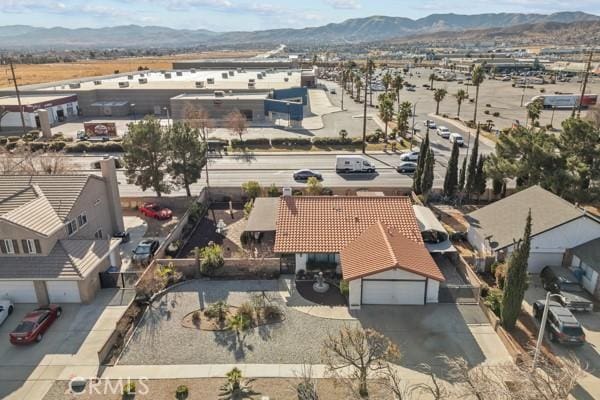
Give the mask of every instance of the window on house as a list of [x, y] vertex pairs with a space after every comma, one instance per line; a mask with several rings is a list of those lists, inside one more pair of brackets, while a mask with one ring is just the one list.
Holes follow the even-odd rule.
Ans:
[[80, 228], [87, 224], [87, 217], [85, 213], [83, 213], [77, 217], [78, 223], [79, 228]]
[[4, 239], [0, 241], [0, 253], [5, 254], [19, 254], [19, 251], [18, 240]]
[[69, 236], [74, 234], [77, 230], [77, 222], [75, 219], [68, 222], [67, 227], [68, 234]]
[[101, 239], [103, 238], [103, 234], [102, 229], [98, 229], [95, 233], [94, 235], [95, 239]]
[[41, 246], [39, 240], [35, 239], [24, 239], [23, 241], [22, 239], [22, 244], [23, 252], [26, 254], [40, 254], [41, 252]]

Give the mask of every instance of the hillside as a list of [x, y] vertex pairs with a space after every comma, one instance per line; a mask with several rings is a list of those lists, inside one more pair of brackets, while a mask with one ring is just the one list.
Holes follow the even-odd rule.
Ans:
[[175, 29], [156, 26], [143, 26], [132, 25], [101, 28], [87, 28], [71, 29], [59, 27], [43, 28], [20, 25], [0, 27], [0, 49], [48, 49], [105, 48], [171, 48], [192, 47], [201, 45], [214, 47], [223, 46], [238, 46], [248, 44], [338, 44], [381, 41], [434, 32], [459, 32], [476, 29], [481, 30], [499, 27], [506, 28], [528, 24], [569, 23], [576, 23], [600, 20], [599, 16], [578, 12], [561, 12], [548, 15], [511, 13], [468, 15], [450, 14], [434, 14], [416, 20], [400, 17], [377, 16], [355, 19], [350, 19], [340, 23], [333, 23], [322, 26], [299, 29], [281, 29], [247, 32], [231, 32], [219, 33], [206, 30]]

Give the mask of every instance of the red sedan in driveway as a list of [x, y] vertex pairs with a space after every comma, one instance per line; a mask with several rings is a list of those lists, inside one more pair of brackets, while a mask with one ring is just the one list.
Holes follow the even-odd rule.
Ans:
[[9, 335], [11, 343], [15, 345], [32, 343], [41, 341], [44, 333], [62, 313], [61, 307], [54, 305], [50, 305], [47, 307], [40, 308], [28, 313], [14, 330]]
[[155, 203], [144, 203], [139, 209], [142, 214], [148, 217], [154, 218], [160, 220], [170, 219], [172, 216], [172, 212], [169, 208], [163, 207]]

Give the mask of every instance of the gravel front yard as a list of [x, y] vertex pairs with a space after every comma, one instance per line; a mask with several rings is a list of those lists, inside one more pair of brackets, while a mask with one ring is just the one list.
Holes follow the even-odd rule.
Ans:
[[355, 321], [330, 320], [314, 317], [284, 306], [281, 300], [286, 320], [282, 323], [263, 326], [249, 330], [238, 339], [234, 332], [209, 332], [181, 327], [181, 320], [187, 313], [201, 308], [202, 303], [208, 304], [220, 300], [226, 300], [229, 304], [238, 305], [249, 299], [251, 291], [266, 291], [281, 299], [278, 293], [278, 281], [192, 281], [163, 296], [161, 303], [146, 314], [118, 364], [143, 364], [148, 365], [171, 364], [225, 364], [242, 362], [262, 364], [287, 363], [319, 363], [321, 345], [328, 332], [337, 332], [345, 324], [359, 324]]

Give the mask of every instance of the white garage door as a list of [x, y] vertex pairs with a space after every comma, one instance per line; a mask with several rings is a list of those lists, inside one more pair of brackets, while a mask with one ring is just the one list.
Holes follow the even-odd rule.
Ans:
[[363, 278], [362, 283], [362, 304], [378, 304], [382, 305], [386, 304], [405, 305], [419, 305], [424, 304], [425, 294], [425, 280], [421, 281], [368, 280]]
[[558, 266], [562, 265], [563, 257], [563, 253], [532, 252], [531, 251], [528, 261], [528, 272], [533, 273], [538, 273], [546, 266]]
[[37, 297], [35, 291], [34, 286], [32, 281], [0, 281], [0, 299], [6, 298], [11, 300], [15, 303], [37, 303]]
[[81, 301], [79, 290], [78, 286], [76, 281], [46, 281], [46, 285], [49, 299], [50, 303], [80, 303]]

